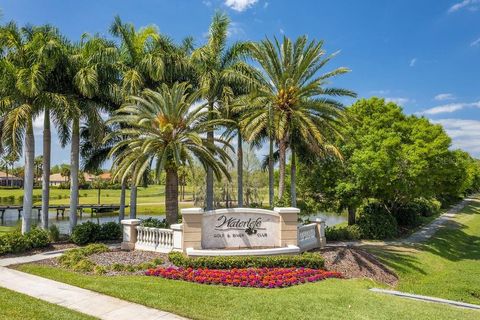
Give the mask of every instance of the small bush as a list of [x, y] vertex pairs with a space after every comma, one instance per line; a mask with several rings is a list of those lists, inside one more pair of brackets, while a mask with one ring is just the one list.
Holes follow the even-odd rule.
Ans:
[[328, 242], [329, 241], [343, 241], [360, 240], [361, 238], [361, 231], [359, 227], [360, 226], [354, 225], [352, 226], [345, 226], [337, 227], [339, 226], [328, 227], [328, 225], [325, 229], [325, 236]]
[[429, 217], [439, 213], [441, 209], [441, 202], [435, 199], [431, 199], [419, 198], [414, 201], [414, 202], [418, 209], [420, 215], [425, 217]]
[[60, 240], [60, 232], [58, 226], [52, 224], [49, 228], [49, 238], [51, 242], [56, 242]]
[[49, 238], [47, 232], [41, 229], [35, 228], [27, 234], [23, 235], [18, 231], [13, 232], [0, 237], [0, 254], [16, 253], [20, 253], [25, 252], [34, 248], [40, 248], [48, 246], [49, 242]]
[[167, 219], [162, 219], [162, 220], [154, 218], [148, 217], [150, 218], [144, 219], [141, 222], [141, 226], [145, 227], [162, 228], [168, 228], [169, 226], [166, 220]]
[[362, 238], [371, 239], [378, 239], [380, 240], [392, 238], [396, 236], [398, 232], [398, 227], [396, 219], [387, 210], [381, 203], [371, 203], [362, 208], [357, 223], [361, 233]]
[[[83, 248], [79, 248], [66, 251], [61, 257], [60, 255], [59, 261], [62, 266], [66, 268], [74, 269], [78, 269], [78, 271], [83, 271], [79, 269], [88, 268], [89, 263], [81, 263], [82, 260], [88, 260], [87, 257], [91, 255], [96, 253], [100, 253], [109, 251], [108, 247], [102, 244], [92, 244]], [[86, 271], [91, 271], [90, 269]], [[93, 271], [93, 265], [92, 268]]]
[[30, 248], [40, 248], [48, 246], [50, 242], [49, 236], [48, 232], [42, 229], [38, 228], [34, 228], [29, 232], [24, 235], [28, 244]]
[[122, 238], [122, 229], [120, 224], [113, 222], [108, 222], [106, 223], [101, 225], [100, 232], [100, 234], [98, 240], [118, 240]]
[[220, 269], [245, 268], [262, 268], [266, 267], [271, 268], [279, 267], [283, 268], [298, 267], [302, 267], [316, 269], [322, 269], [324, 266], [324, 260], [319, 254], [311, 253], [305, 253], [300, 255], [282, 256], [246, 256], [242, 257], [236, 256], [203, 257], [193, 258], [186, 257], [184, 254], [177, 252], [172, 252], [168, 255], [170, 262], [179, 267], [199, 269], [197, 268]]
[[78, 245], [83, 245], [94, 242], [99, 238], [101, 229], [100, 225], [94, 223], [90, 221], [85, 222], [85, 223], [78, 225], [74, 228], [71, 236], [71, 240]]

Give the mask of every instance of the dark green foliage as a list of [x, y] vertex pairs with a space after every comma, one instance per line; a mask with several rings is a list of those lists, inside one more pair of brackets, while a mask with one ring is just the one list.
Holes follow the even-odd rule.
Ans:
[[29, 232], [24, 235], [28, 244], [30, 248], [40, 248], [48, 246], [50, 242], [49, 236], [48, 232], [42, 229], [38, 228], [34, 228]]
[[325, 236], [328, 242], [329, 241], [343, 241], [360, 240], [361, 238], [361, 231], [359, 227], [360, 226], [354, 225], [352, 226], [343, 226], [337, 227], [339, 226], [328, 227], [328, 225], [325, 229]]
[[417, 207], [418, 212], [421, 216], [428, 217], [432, 216], [439, 213], [441, 208], [441, 202], [435, 199], [431, 199], [419, 198], [414, 201], [414, 203]]
[[242, 256], [244, 257], [236, 256], [204, 257], [190, 258], [179, 252], [172, 252], [168, 255], [170, 262], [177, 266], [186, 268], [190, 267], [195, 269], [199, 268], [220, 269], [242, 268], [285, 267], [283, 268], [294, 267], [301, 267], [317, 269], [322, 269], [324, 266], [324, 260], [320, 254], [312, 253], [304, 253], [300, 255], [282, 256]]
[[108, 222], [101, 225], [100, 235], [98, 239], [99, 240], [120, 240], [122, 237], [122, 228], [120, 224], [113, 222]]
[[145, 227], [162, 228], [168, 228], [169, 226], [169, 225], [166, 220], [167, 219], [158, 219], [150, 217], [149, 218], [143, 219], [141, 222], [141, 226]]
[[71, 237], [71, 239], [75, 244], [79, 245], [83, 245], [89, 243], [95, 242], [99, 238], [101, 230], [101, 226], [97, 224], [90, 221], [86, 222], [76, 226], [73, 230]]
[[47, 232], [41, 229], [35, 228], [30, 232], [23, 235], [19, 232], [9, 233], [0, 237], [0, 254], [17, 253], [21, 253], [32, 249], [45, 247], [49, 245], [49, 237]]
[[398, 225], [402, 227], [412, 228], [417, 226], [421, 223], [420, 214], [420, 210], [418, 206], [414, 203], [412, 203], [401, 207], [396, 210], [394, 215]]
[[367, 205], [360, 210], [360, 216], [357, 222], [361, 232], [362, 238], [369, 239], [389, 239], [395, 237], [398, 233], [398, 226], [395, 218], [382, 203], [372, 203]]

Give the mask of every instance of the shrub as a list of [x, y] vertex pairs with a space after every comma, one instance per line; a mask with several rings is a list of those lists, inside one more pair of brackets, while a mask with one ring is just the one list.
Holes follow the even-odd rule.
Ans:
[[361, 238], [361, 231], [358, 225], [353, 225], [351, 226], [338, 226], [328, 227], [328, 225], [325, 229], [325, 236], [327, 240], [327, 241], [331, 241], [360, 240]]
[[46, 247], [50, 242], [49, 236], [48, 232], [42, 229], [38, 228], [34, 228], [29, 232], [24, 235], [26, 239], [30, 248], [39, 248]]
[[231, 256], [203, 257], [193, 258], [187, 257], [183, 254], [178, 252], [172, 252], [168, 255], [170, 262], [179, 267], [199, 269], [197, 268], [220, 269], [243, 268], [262, 268], [266, 267], [271, 268], [280, 267], [284, 268], [301, 267], [316, 269], [322, 269], [324, 265], [324, 260], [319, 254], [311, 253], [305, 253], [300, 255], [282, 256], [242, 256]]
[[13, 232], [0, 237], [0, 254], [15, 253], [21, 253], [29, 250], [33, 248], [38, 248], [45, 247], [49, 244], [49, 240], [48, 233], [41, 229], [35, 228], [27, 234], [23, 235], [18, 231]]
[[162, 219], [162, 220], [154, 218], [148, 217], [150, 218], [144, 219], [141, 222], [141, 226], [145, 227], [162, 228], [168, 228], [169, 226], [166, 220], [167, 219]]
[[49, 238], [51, 242], [55, 242], [59, 241], [60, 237], [60, 232], [58, 226], [52, 224], [49, 228]]
[[90, 221], [85, 222], [85, 223], [78, 225], [74, 228], [71, 236], [71, 240], [78, 245], [83, 245], [89, 243], [95, 242], [98, 238], [100, 234], [101, 229], [100, 225], [94, 223]]
[[101, 225], [100, 232], [100, 234], [98, 240], [118, 240], [122, 238], [122, 229], [120, 224], [113, 222], [108, 222], [106, 223]]
[[417, 206], [420, 215], [421, 215], [425, 217], [429, 217], [439, 213], [441, 209], [441, 202], [435, 199], [417, 198], [414, 202]]
[[373, 239], [387, 239], [392, 238], [396, 236], [398, 232], [398, 227], [396, 219], [392, 216], [382, 204], [378, 203], [371, 203], [362, 208], [361, 207], [359, 218], [357, 222], [361, 233], [362, 238]]
[[[82, 248], [78, 248], [66, 251], [59, 259], [60, 263], [63, 267], [73, 269], [79, 271], [84, 271], [80, 269], [88, 268], [89, 264], [81, 261], [89, 259], [85, 259], [91, 255], [96, 253], [100, 253], [109, 251], [108, 247], [102, 244], [92, 244]], [[86, 270], [91, 271], [94, 269], [92, 264], [92, 270]]]

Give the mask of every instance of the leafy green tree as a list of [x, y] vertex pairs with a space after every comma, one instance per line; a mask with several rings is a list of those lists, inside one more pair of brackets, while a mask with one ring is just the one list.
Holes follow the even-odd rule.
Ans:
[[[332, 98], [342, 96], [356, 96], [353, 92], [345, 89], [325, 87], [327, 82], [330, 78], [350, 71], [346, 68], [340, 67], [321, 75], [320, 71], [336, 54], [325, 56], [322, 42], [314, 41], [308, 41], [306, 36], [302, 36], [293, 42], [285, 36], [282, 44], [277, 40], [266, 39], [251, 46], [251, 53], [254, 61], [260, 65], [264, 76], [261, 87], [253, 92], [250, 101], [246, 103], [248, 112], [242, 121], [242, 125], [247, 133], [247, 140], [257, 140], [261, 135], [271, 131], [278, 145], [279, 153], [279, 183], [278, 198], [283, 198], [285, 187], [286, 161], [287, 149], [293, 147], [297, 140], [303, 141], [313, 153], [320, 154], [327, 152], [339, 155], [338, 150], [327, 139], [331, 134], [336, 132], [335, 125], [342, 118], [343, 104]], [[268, 128], [269, 124], [274, 130]]]
[[138, 183], [147, 169], [154, 163], [156, 176], [158, 180], [164, 170], [166, 175], [166, 215], [168, 223], [176, 223], [178, 219], [178, 174], [179, 168], [185, 165], [194, 166], [194, 158], [199, 161], [205, 170], [209, 167], [213, 169], [215, 176], [219, 179], [224, 175], [229, 176], [224, 163], [231, 161], [223, 147], [227, 143], [219, 138], [215, 140], [220, 146], [201, 136], [214, 127], [221, 124], [222, 120], [212, 120], [203, 105], [191, 108], [201, 95], [201, 91], [192, 91], [189, 85], [182, 83], [170, 87], [165, 84], [160, 87], [158, 91], [144, 90], [141, 96], [132, 96], [130, 100], [118, 110], [108, 122], [120, 125], [125, 124], [122, 129], [112, 132], [111, 136], [121, 135], [125, 137], [112, 148], [111, 153], [116, 155], [114, 159], [114, 176], [122, 179], [132, 172], [134, 181]]

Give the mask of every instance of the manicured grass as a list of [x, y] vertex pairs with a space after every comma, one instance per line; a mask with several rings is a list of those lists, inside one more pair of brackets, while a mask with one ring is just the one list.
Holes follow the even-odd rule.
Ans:
[[32, 320], [53, 320], [57, 319], [80, 320], [95, 319], [95, 318], [46, 302], [18, 293], [5, 289], [0, 287], [0, 319], [19, 320], [23, 320], [27, 319]]
[[479, 312], [420, 302], [373, 293], [367, 290], [371, 286], [379, 286], [368, 280], [345, 280], [331, 279], [312, 284], [308, 284], [282, 289], [266, 289], [238, 288], [202, 285], [193, 283], [142, 276], [119, 276], [111, 277], [84, 275], [39, 265], [24, 265], [19, 267], [20, 270], [106, 294], [152, 307], [172, 312], [194, 319], [353, 319], [391, 319], [393, 316], [398, 319], [478, 319]]
[[381, 257], [386, 264], [395, 269], [400, 277], [400, 281], [397, 289], [402, 291], [445, 298], [477, 304], [480, 304], [480, 200], [476, 200], [462, 210], [460, 214], [455, 217], [455, 222], [437, 232], [431, 240], [414, 248], [403, 247], [369, 248], [373, 253]]
[[0, 226], [0, 236], [7, 233], [13, 232], [13, 231], [17, 228], [13, 227]]

